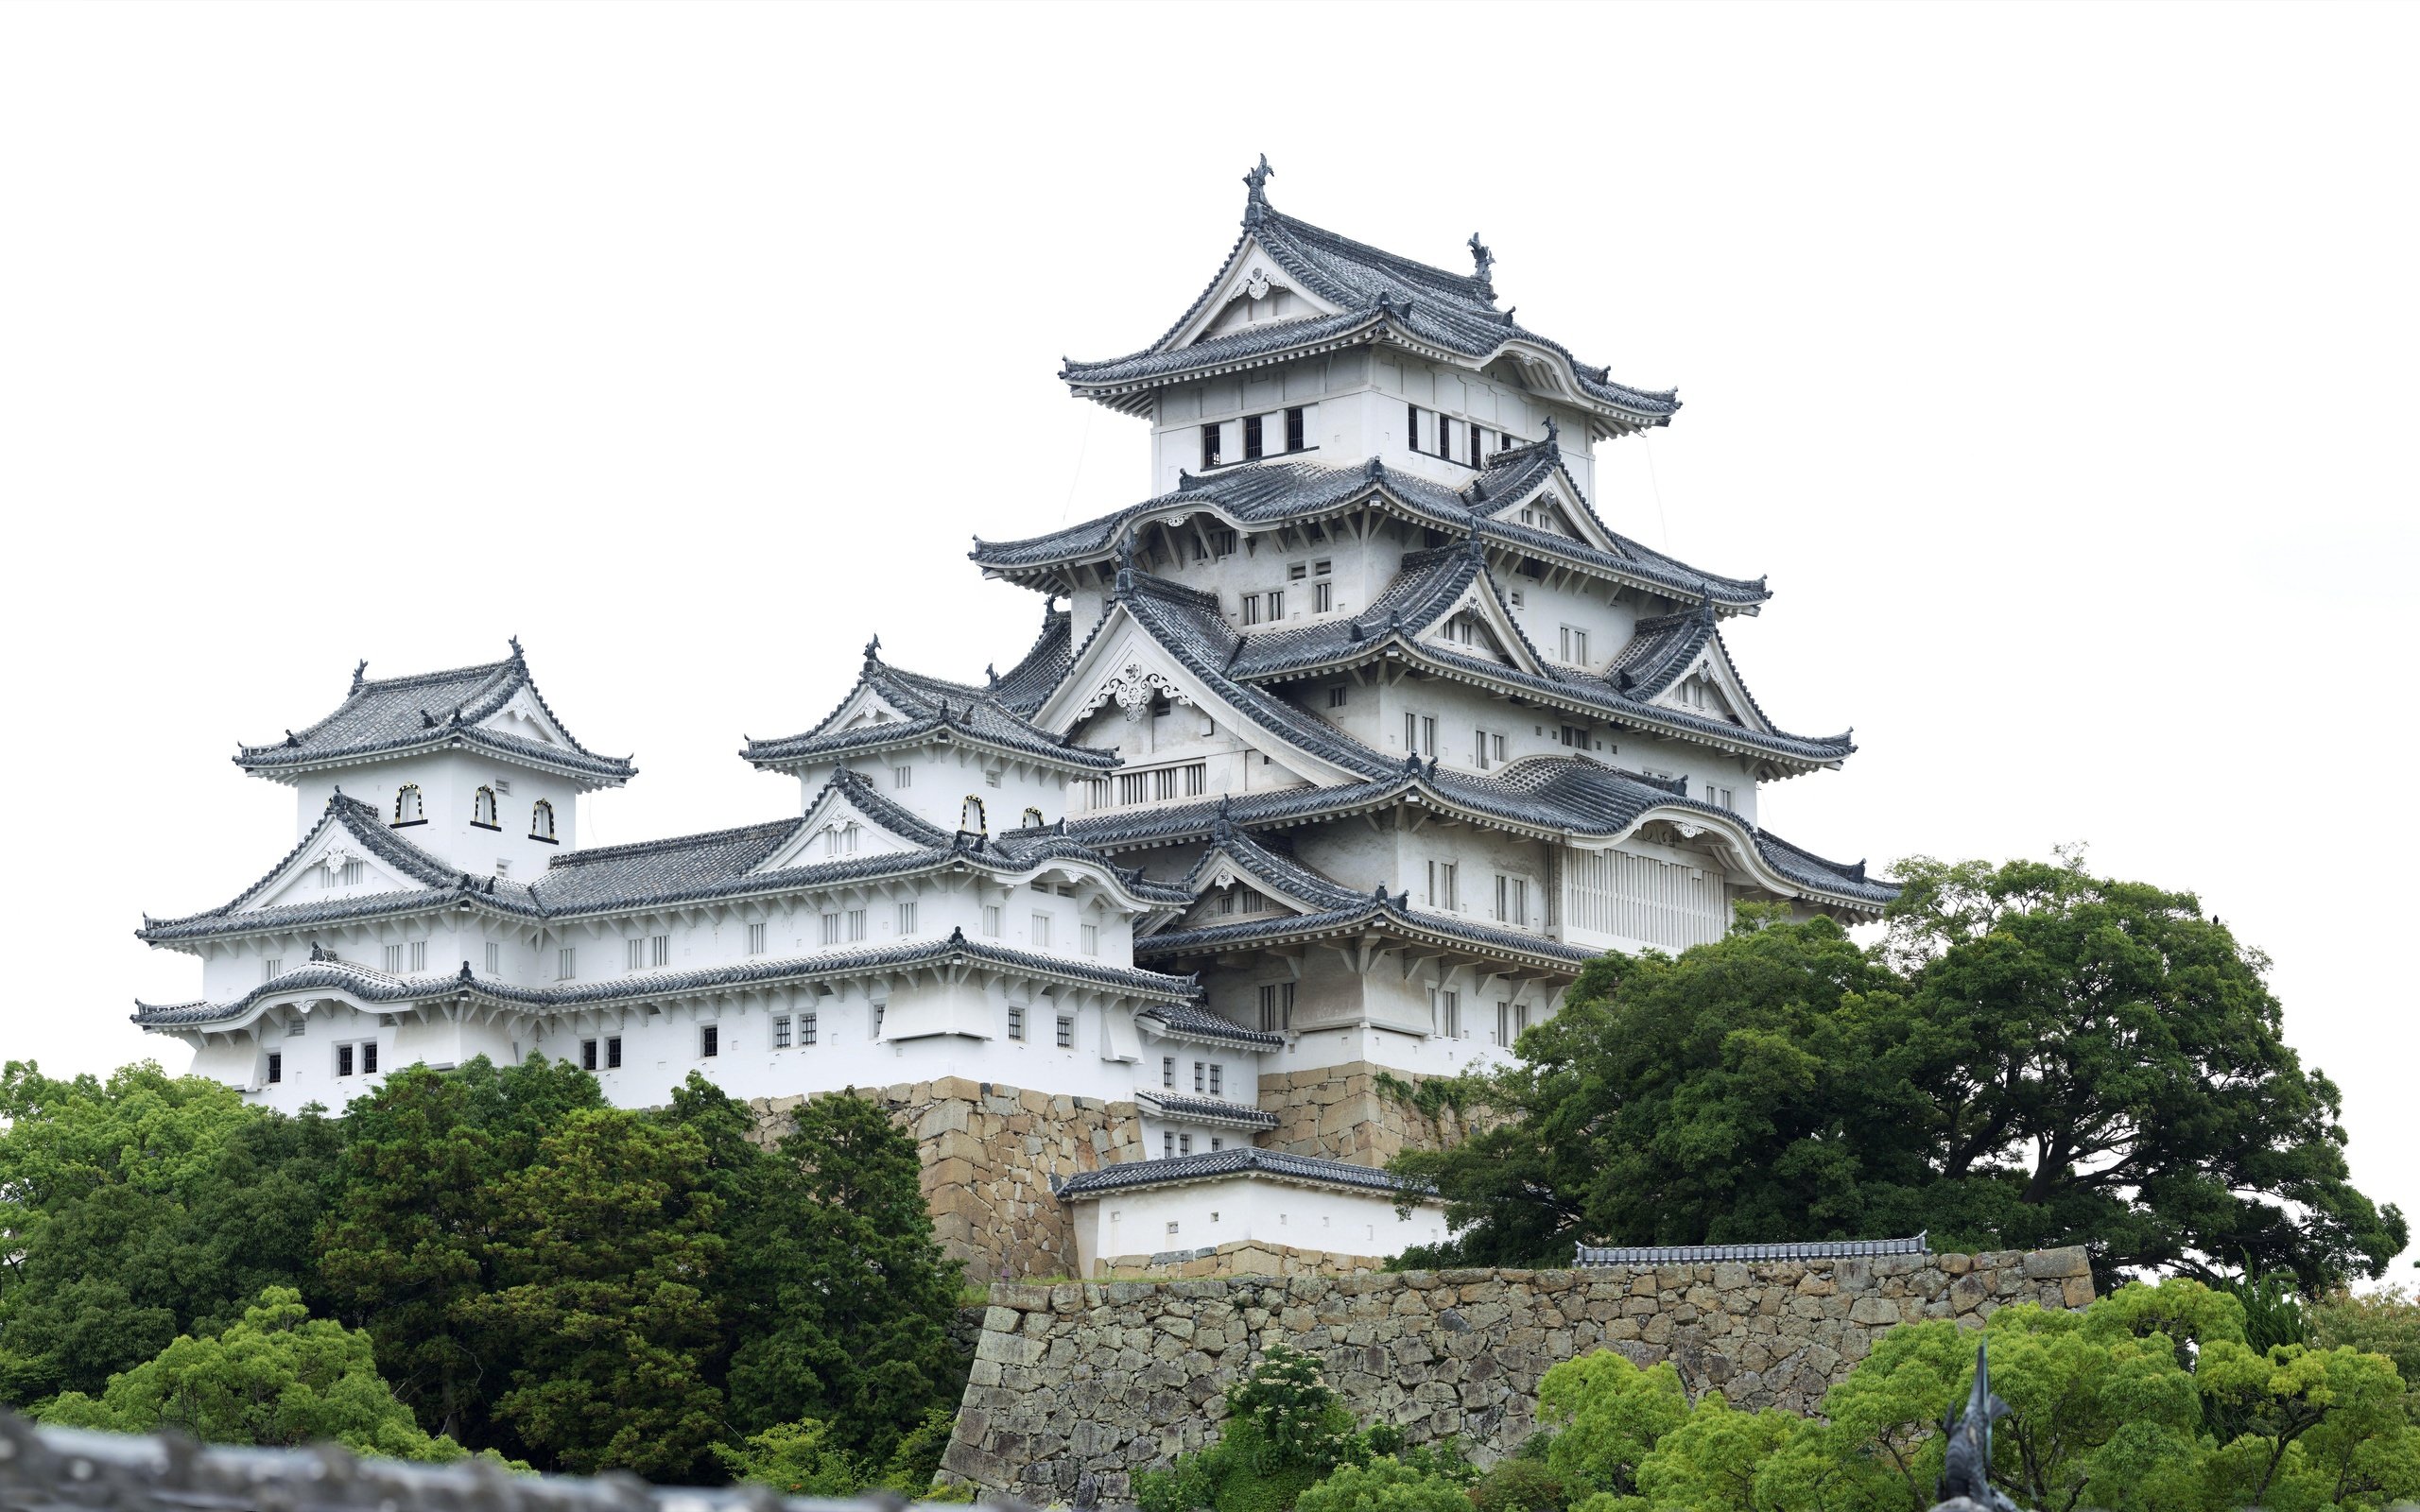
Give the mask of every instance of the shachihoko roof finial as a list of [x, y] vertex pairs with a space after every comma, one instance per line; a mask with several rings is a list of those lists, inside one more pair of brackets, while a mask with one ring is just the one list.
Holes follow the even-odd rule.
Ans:
[[1476, 267], [1476, 277], [1482, 282], [1488, 281], [1495, 257], [1492, 251], [1482, 241], [1478, 233], [1474, 232], [1467, 244], [1473, 255]]
[[511, 650], [513, 660], [518, 662], [524, 659], [524, 652], [516, 635], [509, 636], [509, 644]]
[[1263, 212], [1269, 208], [1266, 193], [1266, 182], [1274, 173], [1265, 154], [1259, 155], [1257, 165], [1242, 178], [1249, 190], [1245, 222], [1248, 226], [1257, 223]]
[[866, 662], [871, 662], [877, 660], [881, 644], [878, 633], [872, 636], [864, 648], [863, 656]]
[[357, 691], [363, 683], [368, 663], [366, 659], [361, 659], [354, 671], [352, 686], [354, 691]]
[[1559, 446], [1559, 426], [1553, 415], [1549, 413], [1546, 418], [1545, 424], [1546, 434], [1545, 442], [1550, 446]]

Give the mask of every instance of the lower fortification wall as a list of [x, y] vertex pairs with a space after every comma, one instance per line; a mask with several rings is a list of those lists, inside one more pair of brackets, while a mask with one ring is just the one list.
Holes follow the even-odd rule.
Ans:
[[[1080, 1273], [1072, 1217], [1051, 1190], [1050, 1179], [1143, 1158], [1142, 1130], [1135, 1104], [1037, 1091], [959, 1078], [856, 1090], [879, 1105], [918, 1143], [921, 1185], [942, 1248], [964, 1263], [967, 1280], [978, 1282], [1030, 1276], [1070, 1276]], [[807, 1099], [804, 1095], [752, 1100], [760, 1138], [770, 1143], [789, 1130], [791, 1112]]]
[[1979, 1319], [2012, 1302], [2079, 1308], [2093, 1298], [2083, 1249], [1547, 1271], [1483, 1270], [994, 1286], [943, 1475], [1031, 1502], [1129, 1503], [1132, 1473], [1163, 1466], [1216, 1436], [1224, 1389], [1270, 1344], [1284, 1342], [1322, 1358], [1326, 1377], [1360, 1419], [1399, 1424], [1415, 1443], [1459, 1436], [1482, 1462], [1510, 1452], [1533, 1431], [1536, 1384], [1551, 1364], [1606, 1347], [1645, 1365], [1670, 1359], [1693, 1393], [1719, 1386], [1736, 1406], [1810, 1412], [1887, 1327], [1921, 1318]]
[[1424, 1112], [1387, 1088], [1416, 1088], [1425, 1077], [1392, 1075], [1367, 1060], [1261, 1074], [1257, 1092], [1261, 1108], [1280, 1121], [1258, 1141], [1264, 1147], [1381, 1167], [1407, 1149], [1443, 1149], [1459, 1144], [1487, 1114], [1467, 1115], [1452, 1107], [1441, 1106], [1434, 1114]]

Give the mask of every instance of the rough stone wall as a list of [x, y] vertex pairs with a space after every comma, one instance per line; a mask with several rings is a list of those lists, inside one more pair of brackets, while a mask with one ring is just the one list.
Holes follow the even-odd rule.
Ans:
[[[1141, 1124], [1133, 1103], [1046, 1093], [955, 1077], [857, 1091], [879, 1104], [916, 1141], [922, 1164], [921, 1186], [944, 1252], [964, 1263], [969, 1280], [1076, 1275], [1079, 1269], [1072, 1219], [1049, 1188], [1051, 1176], [1064, 1177], [1143, 1157]], [[792, 1113], [806, 1096], [752, 1099], [759, 1139], [770, 1143], [790, 1129]]]
[[[1281, 1121], [1257, 1141], [1265, 1147], [1380, 1167], [1408, 1147], [1423, 1149], [1451, 1148], [1471, 1131], [1465, 1119], [1451, 1108], [1442, 1108], [1435, 1120], [1378, 1088], [1379, 1068], [1363, 1060], [1332, 1066], [1265, 1074], [1259, 1077], [1259, 1108]], [[1404, 1082], [1416, 1086], [1422, 1078], [1403, 1077]]]
[[1342, 1277], [1248, 1278], [994, 1286], [944, 1475], [1039, 1503], [1077, 1498], [1082, 1480], [1103, 1504], [1129, 1504], [1132, 1472], [1160, 1467], [1215, 1436], [1224, 1390], [1270, 1343], [1285, 1342], [1322, 1357], [1326, 1376], [1359, 1419], [1398, 1423], [1416, 1443], [1459, 1435], [1481, 1463], [1512, 1451], [1533, 1431], [1537, 1382], [1550, 1365], [1605, 1347], [1643, 1364], [1672, 1360], [1693, 1394], [1719, 1385], [1736, 1406], [1812, 1412], [1827, 1388], [1868, 1353], [1877, 1332], [1902, 1321], [1944, 1317], [1977, 1323], [2004, 1304], [2082, 1307], [2093, 1296], [2083, 1249], [1563, 1271], [1459, 1270]]

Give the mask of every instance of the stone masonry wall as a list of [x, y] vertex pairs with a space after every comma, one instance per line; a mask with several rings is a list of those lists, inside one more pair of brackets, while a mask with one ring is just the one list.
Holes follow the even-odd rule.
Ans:
[[[922, 1165], [920, 1183], [944, 1252], [964, 1263], [969, 1280], [1076, 1275], [1079, 1269], [1072, 1219], [1050, 1189], [1050, 1179], [1143, 1157], [1140, 1121], [1134, 1104], [1046, 1093], [957, 1078], [857, 1091], [881, 1105], [916, 1142]], [[759, 1138], [769, 1143], [789, 1130], [792, 1113], [805, 1096], [752, 1099]]]
[[1257, 1240], [1241, 1240], [1196, 1249], [1109, 1258], [1105, 1263], [1111, 1279], [1170, 1280], [1225, 1276], [1293, 1277], [1300, 1275], [1349, 1276], [1379, 1273], [1385, 1268], [1385, 1258], [1304, 1248]]
[[1398, 1423], [1416, 1443], [1459, 1435], [1482, 1463], [1510, 1452], [1533, 1431], [1537, 1382], [1550, 1365], [1605, 1347], [1643, 1364], [1672, 1360], [1693, 1395], [1719, 1386], [1736, 1406], [1813, 1412], [1827, 1388], [1868, 1353], [1876, 1332], [1902, 1321], [1947, 1317], [1976, 1324], [2000, 1306], [2028, 1301], [2069, 1309], [2093, 1299], [2083, 1249], [1560, 1271], [1458, 1270], [1341, 1277], [1251, 1278], [994, 1286], [943, 1475], [1039, 1504], [1094, 1495], [1104, 1505], [1131, 1504], [1131, 1478], [1216, 1436], [1224, 1390], [1270, 1343], [1285, 1342], [1322, 1358], [1326, 1376], [1359, 1419]]
[[[1378, 1088], [1379, 1068], [1363, 1060], [1332, 1066], [1266, 1074], [1259, 1076], [1259, 1108], [1281, 1121], [1257, 1141], [1265, 1147], [1380, 1167], [1407, 1148], [1450, 1148], [1468, 1133], [1463, 1118], [1450, 1108], [1441, 1109], [1435, 1120]], [[1403, 1077], [1414, 1086], [1422, 1078]]]

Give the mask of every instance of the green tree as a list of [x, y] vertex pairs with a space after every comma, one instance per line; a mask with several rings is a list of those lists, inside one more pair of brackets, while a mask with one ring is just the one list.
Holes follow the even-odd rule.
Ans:
[[511, 1378], [505, 1340], [488, 1335], [467, 1309], [497, 1287], [493, 1253], [500, 1222], [495, 1184], [532, 1161], [544, 1134], [578, 1110], [602, 1106], [595, 1078], [565, 1064], [533, 1058], [527, 1065], [498, 1069], [483, 1058], [444, 1074], [415, 1065], [391, 1074], [378, 1091], [353, 1104], [344, 1122], [340, 1199], [332, 1203], [316, 1237], [317, 1273], [337, 1318], [372, 1332], [383, 1370], [424, 1428], [479, 1447], [496, 1443], [493, 1406]]
[[748, 1433], [809, 1418], [828, 1424], [839, 1446], [864, 1462], [884, 1465], [899, 1451], [900, 1440], [936, 1410], [955, 1410], [967, 1368], [949, 1343], [946, 1325], [957, 1297], [959, 1267], [939, 1249], [922, 1193], [917, 1147], [877, 1106], [850, 1092], [816, 1098], [797, 1109], [795, 1127], [759, 1166], [749, 1165], [732, 1137], [721, 1094], [700, 1085], [677, 1098], [673, 1114], [718, 1154], [711, 1178], [748, 1205], [726, 1221], [734, 1250], [745, 1258], [732, 1281], [735, 1312], [729, 1377], [733, 1421]]
[[181, 1333], [212, 1334], [238, 1320], [265, 1285], [308, 1285], [309, 1234], [322, 1207], [337, 1138], [330, 1122], [312, 1114], [291, 1119], [243, 1105], [235, 1091], [209, 1078], [169, 1077], [149, 1061], [121, 1069], [105, 1082], [87, 1074], [66, 1082], [43, 1077], [33, 1064], [11, 1062], [0, 1078], [0, 1401], [28, 1406], [62, 1390], [99, 1393], [111, 1376], [154, 1356]]
[[362, 1454], [433, 1461], [458, 1459], [464, 1452], [453, 1440], [425, 1435], [379, 1377], [370, 1336], [327, 1319], [310, 1319], [298, 1291], [269, 1286], [240, 1320], [215, 1337], [179, 1336], [152, 1360], [113, 1377], [97, 1400], [77, 1391], [62, 1394], [41, 1414], [48, 1423], [143, 1434], [172, 1427], [207, 1442], [287, 1447], [331, 1440]]
[[1457, 1238], [1397, 1263], [1558, 1263], [1574, 1238], [1616, 1243], [1715, 1243], [1929, 1232], [1941, 1243], [1988, 1248], [2088, 1245], [2102, 1290], [2132, 1271], [2292, 1273], [2306, 1291], [2380, 1271], [2410, 1236], [2399, 1211], [2375, 1205], [2349, 1183], [2337, 1089], [2287, 1046], [2262, 959], [2183, 894], [2090, 875], [2079, 863], [1947, 864], [1908, 861], [1884, 945], [1861, 950], [1828, 919], [1787, 923], [1776, 910], [1743, 906], [1735, 931], [1677, 958], [1608, 956], [1583, 971], [1557, 1017], [1522, 1037], [1517, 1065], [1456, 1091], [1508, 1116], [1450, 1151], [1406, 1152], [1391, 1168], [1438, 1186]]
[[1754, 1413], [1732, 1410], [1720, 1391], [1709, 1391], [1699, 1400], [1686, 1418], [1665, 1434], [1636, 1469], [1639, 1492], [1656, 1512], [1763, 1512], [1754, 1495], [1761, 1468], [1810, 1426], [1806, 1420], [1774, 1408]]
[[1539, 1396], [1539, 1419], [1555, 1431], [1546, 1462], [1575, 1500], [1592, 1492], [1625, 1498], [1636, 1494], [1638, 1470], [1663, 1437], [1689, 1418], [1689, 1400], [1676, 1369], [1668, 1360], [1643, 1369], [1619, 1353], [1607, 1349], [1556, 1364], [1542, 1376]]
[[2210, 1402], [2223, 1438], [2206, 1467], [2205, 1477], [2218, 1505], [2265, 1507], [2279, 1512], [2337, 1505], [2375, 1506], [2420, 1496], [2420, 1436], [2404, 1411], [2404, 1385], [2390, 1360], [2345, 1347], [2324, 1350], [2287, 1344], [2261, 1353], [2233, 1341], [2215, 1341], [2202, 1352], [2194, 1383]]
[[702, 1183], [703, 1145], [695, 1133], [616, 1109], [590, 1108], [571, 1112], [562, 1127], [540, 1140], [530, 1163], [495, 1178], [488, 1258], [496, 1289], [457, 1301], [451, 1314], [494, 1344], [498, 1357], [511, 1361], [509, 1389], [495, 1400], [494, 1411], [548, 1467], [581, 1472], [620, 1468], [659, 1479], [686, 1478], [701, 1464], [721, 1431], [721, 1395], [706, 1381], [704, 1366], [719, 1337], [706, 1290], [725, 1246], [715, 1228], [717, 1203]]
[[1462, 1480], [1404, 1463], [1393, 1456], [1381, 1455], [1361, 1464], [1343, 1464], [1322, 1480], [1304, 1489], [1293, 1503], [1297, 1512], [1472, 1512], [1473, 1503]]

